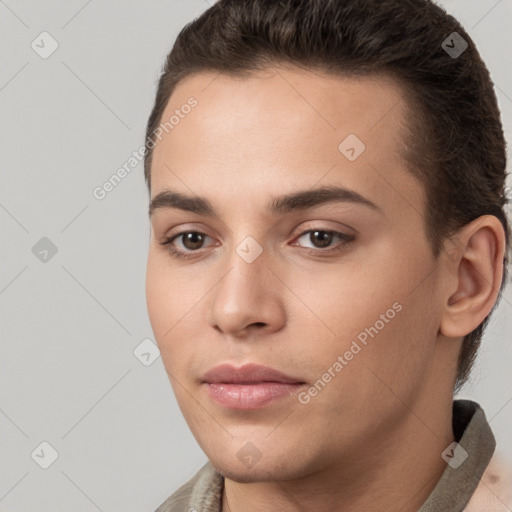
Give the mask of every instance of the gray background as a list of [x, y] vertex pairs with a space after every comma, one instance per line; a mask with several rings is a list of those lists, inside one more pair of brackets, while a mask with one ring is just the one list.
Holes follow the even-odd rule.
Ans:
[[[152, 511], [175, 489], [191, 477], [206, 461], [180, 413], [160, 357], [146, 367], [132, 352], [144, 339], [153, 339], [145, 303], [144, 286], [149, 227], [146, 211], [148, 198], [141, 163], [102, 201], [93, 198], [92, 190], [106, 181], [141, 146], [160, 68], [180, 28], [210, 6], [204, 1], [75, 1], [0, 0], [2, 65], [0, 71], [0, 98], [2, 113], [0, 148], [2, 183], [0, 190], [1, 267], [0, 278], [1, 335], [0, 356], [0, 512], [117, 511]], [[512, 293], [509, 285], [499, 308], [489, 326], [472, 380], [459, 396], [479, 401], [485, 410], [498, 441], [498, 450], [512, 463], [512, 382], [511, 373]], [[512, 106], [512, 0], [446, 0], [441, 3], [461, 21], [475, 41], [494, 78], [508, 142], [511, 138]], [[44, 60], [30, 46], [46, 30], [60, 45], [53, 54]], [[58, 248], [44, 263], [32, 248], [45, 236]], [[59, 456], [47, 470], [40, 467], [52, 455], [40, 442], [49, 442]]]

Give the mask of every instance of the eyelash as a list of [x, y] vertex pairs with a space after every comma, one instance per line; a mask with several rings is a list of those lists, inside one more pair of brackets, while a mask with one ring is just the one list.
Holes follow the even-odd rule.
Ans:
[[[331, 234], [339, 237], [342, 241], [339, 245], [326, 249], [319, 249], [303, 248], [306, 253], [314, 255], [329, 254], [340, 252], [346, 249], [349, 244], [355, 240], [354, 235], [348, 235], [344, 233], [326, 229], [313, 228], [305, 231], [299, 234], [296, 238], [300, 238], [308, 233], [319, 232]], [[195, 258], [199, 252], [199, 250], [193, 251], [188, 251], [184, 252], [176, 249], [171, 245], [173, 241], [183, 235], [192, 233], [207, 236], [205, 233], [193, 230], [188, 231], [183, 231], [165, 239], [161, 242], [158, 243], [163, 246], [167, 246], [166, 249], [173, 258], [184, 259]]]

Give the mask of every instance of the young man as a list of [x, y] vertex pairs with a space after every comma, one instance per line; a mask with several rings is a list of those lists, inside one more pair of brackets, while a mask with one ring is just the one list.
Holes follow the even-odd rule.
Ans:
[[428, 0], [220, 0], [180, 32], [163, 71], [147, 129], [146, 177], [150, 193], [151, 236], [147, 270], [147, 304], [151, 324], [180, 409], [209, 461], [192, 479], [161, 504], [157, 512], [321, 511], [325, 512], [505, 510], [509, 483], [489, 465], [496, 441], [479, 404], [452, 398], [468, 377], [485, 326], [506, 282], [510, 232], [505, 212], [505, 143], [497, 104], [489, 74], [469, 36], [454, 19]]

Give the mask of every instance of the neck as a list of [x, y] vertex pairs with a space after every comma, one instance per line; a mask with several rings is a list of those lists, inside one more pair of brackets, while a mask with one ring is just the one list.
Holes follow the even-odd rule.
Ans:
[[450, 443], [454, 441], [452, 426], [452, 396], [438, 400], [427, 392], [417, 402], [392, 429], [377, 433], [370, 439], [364, 439], [363, 444], [340, 456], [336, 462], [295, 480], [242, 483], [225, 478], [222, 505], [222, 512], [269, 512], [277, 510], [284, 512], [301, 512], [315, 510], [326, 512], [343, 512], [395, 510], [402, 512], [416, 512], [431, 493], [445, 469], [446, 464], [440, 455]]

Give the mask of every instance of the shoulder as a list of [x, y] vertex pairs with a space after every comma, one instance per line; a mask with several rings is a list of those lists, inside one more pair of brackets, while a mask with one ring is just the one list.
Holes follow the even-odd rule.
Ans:
[[464, 512], [509, 512], [512, 508], [512, 466], [505, 462], [501, 456], [495, 453], [491, 459], [473, 495], [464, 510]]
[[220, 512], [219, 506], [222, 495], [224, 481], [222, 475], [220, 475], [208, 460], [193, 477], [179, 488], [158, 507], [154, 512], [191, 512], [200, 508], [206, 512]]

